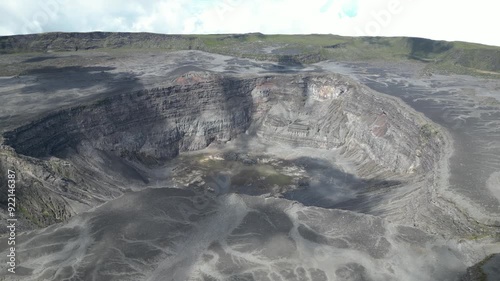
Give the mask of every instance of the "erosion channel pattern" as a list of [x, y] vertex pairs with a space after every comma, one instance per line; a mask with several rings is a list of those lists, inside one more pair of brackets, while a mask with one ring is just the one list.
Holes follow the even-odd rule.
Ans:
[[[312, 68], [307, 71], [254, 71], [208, 71], [193, 61], [191, 66], [174, 69], [165, 76], [132, 78], [118, 74], [114, 79], [128, 83], [128, 88], [115, 87], [112, 94], [91, 97], [85, 101], [34, 114], [27, 120], [18, 119], [3, 128], [0, 166], [3, 178], [7, 169], [16, 170], [21, 226], [17, 239], [17, 274], [6, 276], [8, 280], [312, 280], [459, 280], [471, 266], [490, 254], [470, 237], [494, 236], [499, 223], [493, 215], [483, 220], [468, 215], [444, 194], [453, 139], [449, 132], [397, 98], [377, 92], [348, 76]], [[197, 52], [182, 52], [171, 56], [189, 55], [201, 61], [210, 59], [232, 61], [236, 59]], [[4, 234], [0, 240], [1, 260], [6, 263], [7, 238]], [[4, 92], [13, 91], [14, 80], [2, 80]], [[43, 81], [45, 73], [30, 74]], [[255, 64], [252, 60], [243, 60], [237, 64]]]

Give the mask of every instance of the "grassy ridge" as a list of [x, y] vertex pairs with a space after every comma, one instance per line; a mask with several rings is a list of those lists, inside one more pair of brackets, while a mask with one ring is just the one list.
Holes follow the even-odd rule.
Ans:
[[0, 53], [38, 52], [91, 50], [104, 48], [109, 49], [150, 49], [173, 50], [200, 50], [215, 53], [262, 60], [279, 61], [283, 63], [302, 64], [313, 63], [330, 59], [346, 61], [381, 60], [395, 61], [400, 60], [416, 60], [428, 63], [431, 69], [449, 71], [454, 73], [483, 74], [495, 75], [500, 74], [500, 47], [489, 46], [471, 43], [438, 41], [420, 38], [394, 37], [347, 37], [332, 35], [264, 35], [259, 33], [216, 35], [170, 35], [146, 33], [126, 33], [93, 32], [89, 33], [49, 33], [0, 37]]

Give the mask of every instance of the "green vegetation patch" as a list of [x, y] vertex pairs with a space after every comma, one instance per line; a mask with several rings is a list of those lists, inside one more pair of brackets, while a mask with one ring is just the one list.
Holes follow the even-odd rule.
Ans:
[[[198, 50], [238, 57], [281, 62], [293, 62], [297, 64], [308, 64], [330, 59], [345, 61], [364, 61], [368, 60], [401, 61], [415, 60], [426, 63], [437, 69], [461, 74], [480, 75], [495, 73], [500, 73], [500, 47], [482, 45], [473, 43], [438, 41], [423, 38], [393, 37], [348, 37], [333, 35], [265, 35], [260, 33], [238, 34], [182, 35], [173, 35], [146, 33], [126, 33], [92, 32], [90, 33], [47, 33], [32, 35], [4, 36], [0, 37], [0, 53], [5, 54], [61, 52], [74, 52], [100, 50], [132, 50], [136, 52], [140, 50], [159, 50], [166, 51], [189, 50]], [[12, 68], [16, 66], [5, 66]]]

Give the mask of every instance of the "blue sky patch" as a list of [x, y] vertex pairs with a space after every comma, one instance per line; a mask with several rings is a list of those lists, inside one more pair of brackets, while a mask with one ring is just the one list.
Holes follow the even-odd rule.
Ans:
[[342, 14], [350, 18], [356, 17], [358, 12], [358, 5], [357, 0], [349, 0], [342, 4]]
[[[357, 16], [358, 12], [358, 0], [343, 0], [342, 3], [341, 7], [341, 11], [339, 11], [339, 16], [340, 18], [347, 17], [352, 18]], [[327, 12], [332, 6], [335, 0], [327, 0], [320, 9], [320, 12], [323, 13]]]

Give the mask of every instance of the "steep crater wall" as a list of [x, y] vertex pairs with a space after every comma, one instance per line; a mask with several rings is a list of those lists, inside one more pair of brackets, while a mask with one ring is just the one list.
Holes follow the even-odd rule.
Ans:
[[257, 134], [267, 140], [326, 149], [340, 148], [351, 159], [356, 161], [363, 176], [370, 177], [370, 169], [383, 169], [402, 175], [426, 172], [435, 168], [444, 140], [436, 127], [396, 100], [374, 92], [355, 82], [337, 75], [328, 76], [308, 76], [291, 78], [285, 82], [273, 78], [253, 90], [254, 101], [264, 99], [268, 102], [258, 107], [253, 125]]
[[[179, 77], [164, 87], [143, 90], [132, 93], [126, 93], [83, 106], [62, 110], [3, 134], [5, 145], [14, 149], [8, 159], [21, 159], [28, 162], [47, 157], [66, 159], [68, 153], [78, 153], [85, 147], [122, 159], [126, 159], [148, 165], [161, 164], [177, 156], [179, 152], [203, 149], [213, 142], [226, 142], [244, 133], [270, 142], [325, 149], [341, 149], [344, 154], [358, 165], [359, 175], [366, 178], [373, 178], [389, 173], [409, 179], [406, 175], [424, 174], [435, 169], [444, 141], [437, 129], [420, 116], [393, 99], [376, 93], [340, 75], [328, 75], [310, 74], [239, 78], [204, 72], [190, 72]], [[38, 174], [44, 175], [45, 180], [31, 179], [42, 186], [50, 185], [48, 196], [53, 192], [59, 197], [78, 201], [88, 206], [113, 198], [120, 192], [120, 182], [105, 175], [95, 175], [98, 169], [73, 165], [69, 173], [66, 165], [55, 164], [53, 158], [48, 160], [37, 160], [47, 163], [48, 168]], [[43, 198], [25, 207], [28, 213], [37, 214], [42, 210], [53, 209], [52, 199]], [[35, 188], [26, 180], [23, 194], [39, 194], [28, 190]], [[129, 170], [123, 169], [123, 182], [128, 180]], [[65, 212], [65, 217], [78, 212], [74, 207], [72, 212]], [[54, 222], [54, 220], [40, 220], [42, 225]], [[58, 203], [57, 211], [61, 209], [62, 203]], [[112, 189], [101, 188], [102, 184]]]
[[67, 148], [75, 147], [83, 141], [90, 143], [96, 149], [113, 152], [117, 155], [141, 161], [152, 162], [165, 161], [174, 157], [181, 151], [202, 149], [213, 141], [230, 139], [245, 131], [251, 120], [252, 101], [249, 94], [255, 82], [251, 80], [239, 80], [217, 76], [210, 79], [199, 77], [198, 83], [189, 83], [180, 78], [177, 84], [169, 87], [149, 89], [108, 98], [86, 106], [77, 107], [55, 113], [5, 134], [6, 144], [11, 145], [19, 153], [35, 157], [58, 155]]

